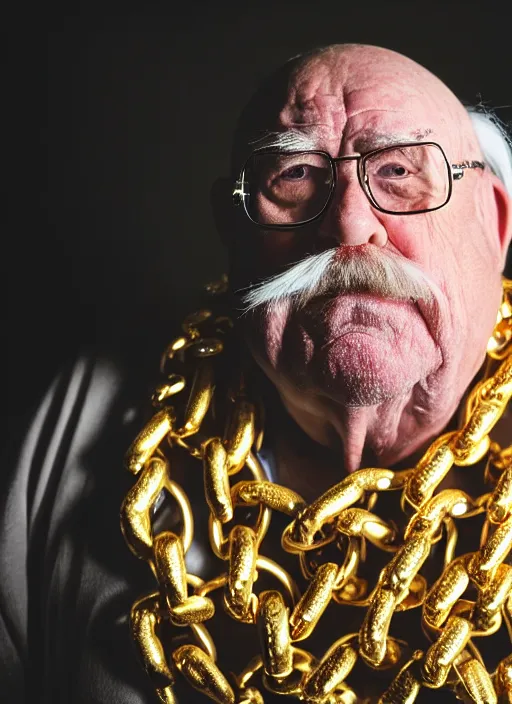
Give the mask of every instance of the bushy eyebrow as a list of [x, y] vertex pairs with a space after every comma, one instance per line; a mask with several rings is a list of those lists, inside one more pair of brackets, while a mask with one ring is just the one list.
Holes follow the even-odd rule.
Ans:
[[[300, 129], [294, 128], [277, 132], [269, 132], [250, 139], [249, 144], [252, 153], [265, 149], [274, 149], [284, 152], [315, 150], [319, 148], [318, 134], [313, 127], [305, 127]], [[382, 133], [372, 129], [366, 130], [359, 134], [353, 144], [354, 150], [361, 154], [383, 147], [395, 144], [420, 141], [433, 134], [433, 130], [429, 128], [409, 132], [391, 133]]]
[[353, 147], [356, 152], [363, 154], [382, 147], [391, 146], [395, 144], [421, 141], [434, 133], [430, 127], [425, 129], [417, 130], [410, 132], [383, 133], [372, 130], [365, 130], [359, 134], [353, 143]]
[[252, 149], [252, 153], [265, 149], [276, 149], [283, 152], [292, 151], [305, 151], [318, 149], [318, 137], [311, 128], [303, 128], [301, 129], [294, 128], [278, 132], [269, 132], [249, 140], [249, 145]]

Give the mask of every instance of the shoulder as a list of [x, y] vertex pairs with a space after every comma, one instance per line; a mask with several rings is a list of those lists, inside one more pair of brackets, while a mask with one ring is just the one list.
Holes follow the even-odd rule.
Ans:
[[[129, 683], [131, 672], [140, 672], [130, 661], [134, 654], [123, 644], [128, 643], [126, 615], [138, 586], [137, 565], [123, 544], [119, 526], [119, 507], [131, 479], [123, 469], [123, 456], [137, 429], [143, 422], [138, 409], [145, 406], [145, 394], [140, 394], [140, 380], [135, 380], [117, 363], [106, 357], [80, 355], [61, 369], [38, 402], [16, 445], [9, 448], [7, 460], [11, 469], [0, 503], [0, 599], [3, 607], [0, 619], [0, 645], [2, 660], [11, 663], [9, 687], [20, 701], [36, 693], [22, 690], [36, 682], [41, 700], [48, 696], [59, 701], [142, 702], [139, 683]], [[117, 646], [116, 658], [126, 657], [129, 663], [122, 677], [123, 665], [112, 661]]]

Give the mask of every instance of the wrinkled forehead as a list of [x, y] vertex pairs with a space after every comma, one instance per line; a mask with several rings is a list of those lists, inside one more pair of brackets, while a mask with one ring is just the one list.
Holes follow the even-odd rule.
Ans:
[[463, 133], [467, 131], [465, 110], [447, 87], [431, 73], [411, 60], [388, 50], [355, 46], [344, 49], [331, 48], [309, 57], [300, 58], [288, 63], [260, 89], [242, 115], [237, 136], [239, 157], [266, 146], [281, 146], [292, 148], [324, 148], [333, 154], [363, 152], [395, 142], [429, 139], [438, 142], [449, 151], [458, 151]]

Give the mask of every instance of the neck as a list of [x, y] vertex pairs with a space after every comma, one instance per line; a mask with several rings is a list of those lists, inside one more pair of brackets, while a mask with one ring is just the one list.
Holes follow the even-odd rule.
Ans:
[[[340, 434], [319, 424], [319, 417], [301, 415], [302, 423], [310, 423], [304, 427], [299, 423], [271, 384], [262, 377], [261, 385], [266, 413], [265, 447], [271, 451], [275, 481], [296, 491], [307, 501], [311, 501], [347, 475], [352, 470], [345, 461], [346, 453]], [[399, 459], [388, 463], [368, 446], [363, 447], [358, 468], [373, 466], [401, 470], [415, 466], [435, 437], [463, 425], [462, 411], [468, 394], [485, 373], [493, 373], [498, 363], [493, 363], [489, 370], [483, 367], [468, 389], [457, 410], [439, 430], [432, 429], [426, 440]], [[512, 410], [508, 407], [493, 431], [493, 439], [502, 446], [509, 444], [512, 436]], [[452, 486], [459, 485], [467, 474], [463, 472], [464, 477], [452, 472]]]

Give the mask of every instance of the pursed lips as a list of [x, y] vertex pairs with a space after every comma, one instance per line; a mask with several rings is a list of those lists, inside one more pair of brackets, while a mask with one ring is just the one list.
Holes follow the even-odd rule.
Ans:
[[314, 302], [312, 308], [308, 306], [308, 320], [312, 319], [315, 312], [321, 312], [323, 319], [316, 331], [325, 340], [327, 331], [329, 339], [320, 345], [319, 350], [324, 350], [345, 336], [351, 334], [373, 336], [377, 333], [392, 337], [396, 340], [407, 325], [411, 315], [416, 316], [421, 314], [416, 305], [408, 301], [399, 301], [391, 299], [385, 299], [367, 294], [344, 294], [336, 297]]

